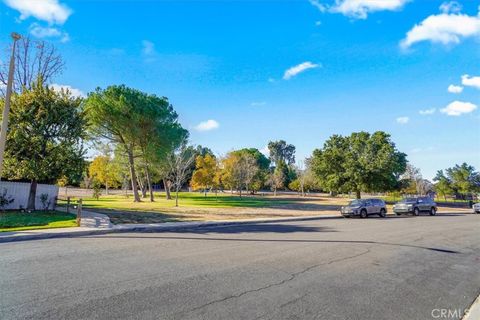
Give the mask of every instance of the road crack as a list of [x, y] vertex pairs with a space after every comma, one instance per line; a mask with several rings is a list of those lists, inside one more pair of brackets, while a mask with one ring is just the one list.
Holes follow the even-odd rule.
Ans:
[[233, 299], [239, 298], [243, 296], [248, 294], [265, 290], [273, 287], [280, 286], [295, 279], [303, 274], [321, 266], [329, 265], [334, 263], [341, 262], [346, 260], [353, 259], [366, 254], [370, 253], [370, 247], [364, 251], [360, 253], [354, 255], [332, 260], [322, 263], [313, 265], [306, 268], [298, 272], [293, 273], [287, 278], [280, 281], [276, 282], [254, 289], [246, 290], [236, 294], [230, 295], [226, 297], [219, 299], [211, 301], [207, 303], [186, 311], [186, 313], [197, 311], [204, 308], [214, 304], [221, 303]]

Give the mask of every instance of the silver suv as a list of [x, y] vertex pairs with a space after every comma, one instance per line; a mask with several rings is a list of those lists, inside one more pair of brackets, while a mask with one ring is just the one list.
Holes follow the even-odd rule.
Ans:
[[383, 218], [386, 217], [387, 211], [385, 202], [381, 199], [357, 199], [349, 202], [348, 206], [341, 206], [341, 213], [344, 217], [349, 218], [349, 217], [358, 216], [362, 218], [366, 218], [370, 215], [377, 215]]
[[428, 197], [419, 197], [417, 198], [406, 198], [397, 203], [393, 206], [393, 210], [396, 215], [407, 214], [412, 214], [418, 216], [422, 212], [427, 212], [432, 216], [436, 214], [437, 209], [437, 205], [432, 198]]

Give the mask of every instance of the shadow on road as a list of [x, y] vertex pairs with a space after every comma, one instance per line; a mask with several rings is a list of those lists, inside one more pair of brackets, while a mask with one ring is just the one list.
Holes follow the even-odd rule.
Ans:
[[[421, 249], [443, 253], [456, 254], [460, 254], [461, 252], [447, 249], [406, 244], [397, 243], [381, 242], [365, 240], [333, 240], [311, 239], [272, 239], [250, 238], [235, 238], [213, 237], [178, 236], [158, 235], [146, 236], [132, 234], [130, 235], [112, 235], [101, 236], [87, 236], [87, 238], [120, 239], [145, 239], [182, 240], [207, 241], [221, 241], [244, 242], [264, 242], [303, 243], [335, 243], [358, 244], [383, 245], [390, 246], [404, 247]], [[306, 232], [338, 232], [332, 229], [323, 227], [309, 227], [290, 225], [279, 225], [275, 224], [265, 225], [257, 224], [259, 225], [253, 225], [237, 226], [221, 228], [216, 227], [212, 228], [175, 230], [174, 232], [178, 234], [205, 235], [214, 233], [219, 234], [259, 233], [283, 233]], [[144, 233], [152, 234], [161, 232], [149, 231]]]

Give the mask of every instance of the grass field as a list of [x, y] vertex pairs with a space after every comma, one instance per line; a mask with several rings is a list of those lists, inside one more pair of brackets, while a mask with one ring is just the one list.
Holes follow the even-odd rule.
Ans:
[[5, 213], [0, 213], [0, 232], [19, 231], [37, 229], [59, 228], [68, 227], [76, 227], [76, 217], [70, 214], [54, 211], [35, 211], [31, 213], [16, 211], [10, 211]]
[[[179, 208], [249, 208], [272, 207], [290, 203], [294, 200], [282, 198], [255, 196], [246, 196], [240, 197], [236, 195], [221, 193], [217, 196], [210, 194], [206, 197], [201, 193], [194, 193], [184, 192], [179, 194]], [[174, 196], [172, 200], [167, 200], [164, 193], [155, 193], [155, 201], [151, 203], [147, 197], [138, 203], [134, 203], [132, 196], [127, 197], [124, 195], [108, 195], [101, 196], [98, 200], [93, 198], [82, 198], [84, 208], [107, 209], [123, 209], [145, 211], [163, 211], [167, 212], [176, 210]], [[75, 201], [74, 197], [72, 200]]]
[[[91, 197], [82, 198], [84, 209], [107, 214], [113, 223], [152, 223], [184, 221], [226, 220], [235, 219], [265, 218], [293, 216], [315, 214], [313, 209], [320, 211], [333, 208], [327, 206], [309, 203], [311, 200], [295, 196], [277, 196], [247, 195], [241, 197], [228, 193], [210, 194], [206, 197], [201, 193], [195, 193], [181, 192], [179, 196], [179, 207], [175, 207], [175, 200], [166, 200], [164, 193], [155, 193], [155, 202], [150, 202], [148, 198], [134, 204], [132, 196], [127, 197], [123, 195], [102, 195], [98, 200]], [[72, 203], [76, 203], [77, 199], [72, 198]]]
[[[295, 217], [338, 214], [341, 206], [347, 204], [349, 199], [345, 197], [331, 197], [327, 195], [303, 197], [293, 194], [283, 194], [276, 197], [269, 195], [247, 195], [240, 198], [237, 194], [219, 193], [217, 197], [213, 194], [208, 194], [207, 198], [201, 193], [195, 193], [181, 192], [179, 196], [179, 207], [175, 207], [175, 200], [166, 200], [164, 193], [155, 193], [155, 201], [151, 203], [147, 197], [138, 203], [133, 202], [133, 197], [122, 194], [108, 195], [102, 195], [98, 200], [91, 197], [82, 197], [84, 210], [90, 210], [108, 215], [112, 223], [116, 224], [131, 223], [155, 223], [170, 222], [193, 221], [233, 220], [242, 219]], [[388, 205], [388, 211], [392, 213], [392, 206]], [[76, 204], [77, 199], [72, 198], [72, 204]]]

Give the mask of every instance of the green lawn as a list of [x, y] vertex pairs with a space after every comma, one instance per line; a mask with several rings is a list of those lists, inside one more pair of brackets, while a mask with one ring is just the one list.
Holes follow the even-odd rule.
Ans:
[[[253, 196], [244, 196], [240, 198], [238, 195], [233, 195], [221, 193], [216, 196], [212, 193], [208, 194], [206, 198], [203, 193], [193, 193], [183, 192], [179, 194], [179, 208], [224, 208], [245, 207], [249, 208], [256, 207], [270, 207], [290, 203], [293, 201], [282, 198], [276, 199], [271, 197]], [[139, 203], [133, 203], [133, 196], [117, 195], [101, 196], [98, 200], [93, 198], [83, 198], [83, 208], [102, 209], [128, 210], [145, 211], [159, 211], [168, 212], [174, 210], [175, 206], [175, 200], [166, 200], [164, 193], [155, 193], [155, 202], [150, 202], [148, 198], [144, 199]], [[76, 204], [76, 199], [71, 200]]]
[[70, 227], [76, 227], [76, 218], [74, 215], [55, 211], [35, 211], [31, 213], [16, 211], [8, 211], [4, 213], [0, 213], [0, 232], [17, 231], [39, 229]]

